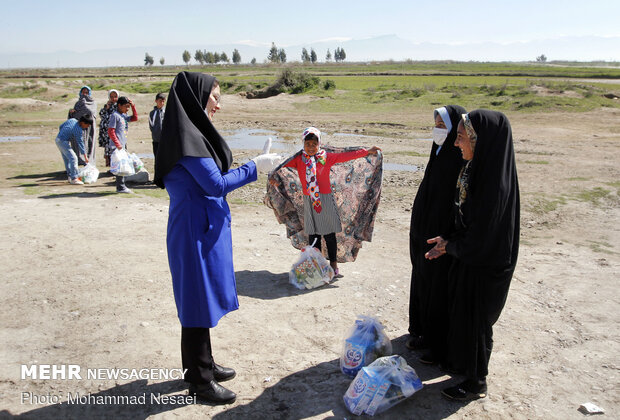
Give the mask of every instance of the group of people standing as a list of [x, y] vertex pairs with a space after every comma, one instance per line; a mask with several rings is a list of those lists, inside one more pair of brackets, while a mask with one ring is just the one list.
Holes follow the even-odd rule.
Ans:
[[[412, 266], [408, 349], [427, 349], [420, 362], [436, 364], [448, 372], [464, 375], [467, 380], [442, 391], [446, 397], [460, 401], [486, 397], [488, 365], [493, 345], [492, 328], [504, 306], [517, 259], [519, 243], [519, 191], [510, 123], [503, 113], [486, 110], [467, 111], [460, 106], [450, 105], [434, 110], [433, 143], [428, 164], [413, 205], [410, 232], [410, 251]], [[221, 108], [220, 85], [214, 77], [203, 73], [180, 72], [171, 85], [164, 119], [165, 95], [158, 94], [149, 117], [155, 160], [154, 183], [167, 190], [170, 200], [167, 234], [168, 257], [178, 315], [181, 325], [181, 354], [190, 393], [210, 403], [223, 404], [234, 402], [237, 394], [219, 384], [234, 377], [235, 371], [215, 363], [209, 333], [223, 315], [239, 307], [232, 256], [231, 213], [225, 197], [230, 191], [257, 180], [258, 173], [268, 173], [283, 163], [283, 158], [267, 151], [232, 170], [232, 152], [213, 124], [213, 117]], [[379, 153], [378, 147], [340, 154], [329, 154], [321, 150], [321, 131], [310, 126], [302, 133], [303, 150], [282, 165], [297, 169], [304, 193], [305, 231], [313, 239], [325, 238], [332, 267], [338, 275], [333, 235], [342, 228], [330, 189], [329, 168], [334, 164]], [[104, 147], [107, 166], [114, 150], [126, 147], [128, 122], [137, 120], [137, 113], [132, 101], [110, 89], [107, 102], [100, 111], [99, 145]], [[71, 184], [75, 178], [77, 162], [69, 141], [75, 139], [86, 163], [82, 131], [94, 132], [94, 102], [90, 97], [90, 88], [84, 86], [69, 120], [62, 125], [56, 142], [63, 156]], [[123, 180], [117, 177], [117, 192], [126, 192]], [[126, 115], [131, 106], [132, 116]]]
[[[409, 348], [429, 350], [419, 359], [426, 363], [438, 363], [446, 372], [464, 375], [466, 380], [442, 391], [447, 398], [465, 401], [486, 396], [488, 365], [493, 343], [492, 328], [504, 306], [517, 259], [519, 240], [519, 192], [510, 124], [504, 113], [486, 110], [467, 111], [459, 106], [445, 106], [435, 110], [434, 142], [426, 171], [413, 205], [410, 236], [412, 271]], [[229, 192], [257, 179], [257, 173], [271, 172], [279, 165], [297, 169], [304, 193], [304, 228], [309, 237], [325, 237], [332, 266], [337, 273], [332, 234], [338, 231], [338, 212], [333, 203], [327, 169], [332, 164], [380, 152], [376, 146], [353, 153], [330, 156], [320, 149], [321, 132], [312, 126], [303, 131], [303, 150], [282, 164], [282, 158], [269, 154], [263, 154], [232, 170], [232, 152], [212, 123], [214, 114], [220, 110], [220, 86], [214, 77], [200, 73], [180, 72], [172, 83], [155, 166], [155, 184], [166, 189], [170, 197], [167, 244], [175, 300], [181, 325], [181, 354], [190, 393], [210, 403], [225, 404], [233, 402], [237, 394], [219, 384], [234, 377], [235, 371], [215, 363], [211, 345], [210, 331], [226, 313], [238, 308], [232, 253], [231, 216], [226, 197]]]
[[503, 309], [517, 260], [519, 241], [520, 200], [511, 127], [505, 115], [497, 111], [477, 110], [468, 113], [461, 106], [446, 106], [434, 110], [433, 144], [427, 168], [413, 204], [410, 231], [410, 255], [413, 268], [411, 282], [408, 349], [425, 351], [419, 359], [422, 363], [437, 364], [446, 372], [464, 375], [465, 381], [443, 390], [443, 395], [451, 399], [463, 401], [486, 397], [488, 365], [493, 345], [493, 327]]
[[[84, 183], [78, 178], [79, 166], [95, 160], [95, 145], [94, 138], [97, 114], [95, 101], [92, 97], [92, 89], [88, 86], [83, 86], [80, 91], [78, 100], [68, 114], [68, 120], [61, 125], [56, 139], [56, 143], [62, 155], [70, 184], [80, 185]], [[125, 96], [121, 96], [118, 90], [112, 88], [108, 93], [108, 100], [99, 111], [99, 126], [98, 143], [104, 150], [105, 167], [110, 167], [111, 157], [115, 150], [127, 149], [127, 136], [129, 123], [138, 121], [138, 113], [132, 100]], [[156, 155], [162, 128], [165, 109], [164, 108], [166, 98], [163, 93], [157, 93], [155, 100], [156, 105], [149, 115], [149, 125], [152, 135], [154, 156]], [[130, 189], [126, 187], [124, 177], [116, 175], [116, 192], [121, 193], [131, 193]], [[131, 108], [131, 115], [127, 114]]]

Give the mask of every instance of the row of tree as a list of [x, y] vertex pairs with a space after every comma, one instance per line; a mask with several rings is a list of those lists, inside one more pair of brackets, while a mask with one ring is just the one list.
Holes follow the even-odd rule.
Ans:
[[[151, 66], [154, 64], [154, 60], [153, 56], [152, 56], [147, 53], [149, 52], [145, 53], [144, 65], [147, 66]], [[162, 66], [165, 64], [165, 58], [163, 57], [161, 57], [159, 61]]]
[[[220, 53], [195, 50], [194, 59], [201, 64], [216, 64], [220, 62], [229, 63], [230, 61], [225, 52]], [[273, 42], [268, 57], [269, 61], [275, 63], [286, 63], [286, 54], [284, 49], [278, 49]], [[307, 63], [317, 63], [317, 55], [312, 47], [309, 54], [306, 48], [303, 48], [301, 56], [302, 62]], [[334, 52], [333, 58], [336, 62], [340, 62], [346, 60], [346, 54], [343, 48], [337, 48]], [[145, 52], [144, 66], [152, 66], [154, 63], [154, 57]], [[241, 56], [238, 50], [234, 49], [232, 56], [233, 64], [237, 64], [241, 62]], [[185, 49], [182, 56], [183, 60], [187, 66], [191, 59], [191, 53]], [[547, 57], [542, 54], [536, 57], [536, 62], [543, 63], [547, 62]], [[329, 63], [332, 59], [332, 54], [328, 48], [325, 59]], [[162, 66], [166, 63], [164, 57], [161, 57], [159, 62]], [[251, 64], [256, 64], [256, 59], [252, 58]]]
[[[220, 62], [229, 64], [230, 60], [225, 52], [220, 53], [214, 52], [208, 52], [205, 50], [196, 50], [194, 55], [194, 59], [201, 64], [216, 64]], [[239, 64], [241, 61], [241, 56], [238, 50], [236, 48], [232, 54], [232, 60], [234, 64]], [[190, 52], [186, 50], [183, 54], [183, 60], [186, 64], [190, 62], [191, 57]]]
[[[278, 49], [274, 42], [272, 44], [267, 59], [273, 63], [282, 63], [286, 62], [286, 54], [284, 49]], [[317, 54], [312, 47], [309, 54], [307, 48], [303, 48], [301, 55], [302, 62], [307, 63], [316, 63], [318, 59]], [[346, 54], [343, 48], [336, 48], [333, 55], [333, 59], [337, 62], [345, 61], [346, 57]], [[325, 59], [329, 63], [332, 59], [332, 54], [328, 48]]]
[[[230, 60], [225, 52], [220, 53], [216, 52], [209, 52], [205, 50], [196, 50], [193, 56], [194, 60], [202, 65], [205, 64], [230, 63]], [[279, 50], [273, 42], [267, 58], [268, 62], [277, 63], [285, 63], [287, 60], [286, 52], [281, 47]], [[303, 47], [301, 57], [303, 63], [316, 63], [318, 59], [315, 49], [311, 48], [310, 52]], [[343, 48], [336, 48], [333, 55], [333, 59], [337, 62], [346, 60], [346, 54]], [[232, 62], [238, 65], [241, 61], [241, 55], [236, 48], [232, 54]], [[191, 61], [192, 57], [191, 53], [186, 49], [182, 55], [183, 62], [187, 65]], [[151, 66], [154, 64], [154, 58], [147, 53], [145, 54], [144, 65]], [[329, 63], [332, 59], [332, 54], [328, 48], [325, 60]], [[161, 65], [165, 65], [165, 60], [162, 56], [159, 61]], [[253, 58], [250, 64], [255, 64], [257, 59]]]

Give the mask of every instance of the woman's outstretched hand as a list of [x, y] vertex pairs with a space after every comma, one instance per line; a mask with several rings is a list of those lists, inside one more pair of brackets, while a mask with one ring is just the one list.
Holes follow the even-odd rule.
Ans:
[[427, 243], [431, 244], [435, 243], [435, 246], [425, 254], [425, 258], [431, 260], [439, 257], [447, 253], [446, 252], [445, 248], [448, 242], [448, 241], [439, 236], [432, 238], [427, 240]]
[[284, 161], [284, 157], [281, 156], [275, 153], [269, 153], [267, 154], [262, 154], [252, 159], [255, 162], [258, 173], [268, 173], [272, 171]]
[[380, 147], [374, 146], [369, 149], [368, 148], [368, 153], [372, 155], [375, 155], [379, 152], [377, 151], [381, 151]]

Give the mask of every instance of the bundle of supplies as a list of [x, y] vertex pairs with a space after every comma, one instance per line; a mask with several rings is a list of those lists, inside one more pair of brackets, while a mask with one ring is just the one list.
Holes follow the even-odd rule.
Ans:
[[362, 367], [368, 365], [374, 361], [379, 357], [391, 355], [392, 351], [392, 347], [391, 342], [385, 333], [382, 325], [376, 318], [364, 315], [358, 315], [358, 318], [350, 331], [348, 338], [345, 339], [343, 352], [340, 359], [340, 367], [342, 372], [350, 376], [355, 376]]
[[141, 160], [135, 153], [131, 153], [129, 156], [130, 160], [131, 159], [134, 169], [134, 171], [137, 173], [141, 171], [144, 166], [143, 162]]
[[367, 414], [371, 416], [387, 410], [420, 390], [423, 386], [414, 369], [407, 365], [406, 361], [401, 356], [396, 355], [392, 356], [382, 357], [360, 370], [343, 397], [347, 409], [355, 415]]
[[90, 162], [78, 171], [78, 178], [85, 184], [89, 184], [93, 183], [97, 181], [99, 175], [99, 171], [93, 163]]
[[129, 176], [135, 174], [134, 166], [133, 162], [124, 149], [115, 149], [111, 156], [110, 161], [110, 171], [113, 175], [120, 176]]
[[334, 272], [330, 265], [319, 250], [310, 245], [302, 248], [300, 258], [293, 264], [289, 274], [289, 282], [299, 289], [312, 289], [329, 283], [334, 278]]

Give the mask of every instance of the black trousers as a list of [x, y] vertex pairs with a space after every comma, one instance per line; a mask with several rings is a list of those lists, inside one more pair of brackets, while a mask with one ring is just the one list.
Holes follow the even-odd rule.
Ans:
[[[329, 234], [323, 235], [327, 246], [328, 254], [328, 259], [333, 262], [337, 261], [337, 242], [335, 233], [331, 233]], [[322, 249], [321, 235], [309, 235], [309, 244], [311, 245], [314, 241], [316, 239], [315, 247], [320, 250]]]
[[155, 159], [157, 155], [158, 145], [159, 147], [159, 142], [152, 142], [152, 146], [154, 158]]
[[182, 327], [181, 345], [183, 369], [187, 369], [184, 379], [187, 382], [193, 384], [201, 384], [208, 383], [214, 379], [213, 373], [214, 367], [214, 363], [210, 338], [209, 328], [188, 328]]
[[125, 177], [123, 176], [116, 176], [115, 179], [116, 191], [120, 191], [126, 188], [125, 181]]

